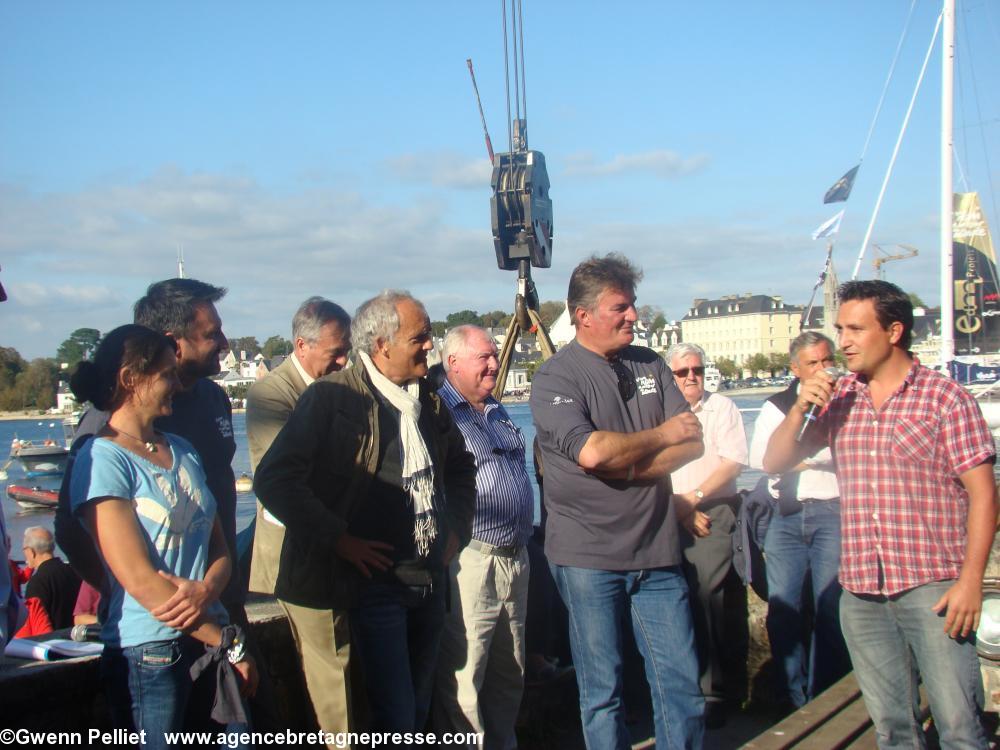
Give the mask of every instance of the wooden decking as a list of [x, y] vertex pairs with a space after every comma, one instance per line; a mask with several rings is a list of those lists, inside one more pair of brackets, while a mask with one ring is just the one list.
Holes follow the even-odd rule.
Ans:
[[[792, 747], [798, 750], [838, 750], [849, 748], [856, 750], [877, 750], [875, 731], [852, 672], [813, 700], [743, 746], [748, 749], [759, 750], [785, 750]], [[926, 701], [921, 690], [921, 706], [925, 719], [927, 714]]]

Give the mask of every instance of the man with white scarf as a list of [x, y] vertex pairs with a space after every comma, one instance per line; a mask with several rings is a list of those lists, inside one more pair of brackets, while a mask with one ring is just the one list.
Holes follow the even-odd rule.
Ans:
[[427, 718], [445, 609], [444, 571], [455, 554], [470, 541], [475, 499], [476, 465], [447, 409], [425, 381], [428, 351], [432, 348], [430, 323], [423, 305], [406, 292], [386, 291], [359, 306], [351, 329], [357, 357], [353, 367], [321, 378], [308, 388], [258, 467], [254, 488], [261, 503], [287, 527], [275, 592], [279, 598], [302, 607], [349, 611], [353, 648], [364, 672], [372, 731], [421, 732]]

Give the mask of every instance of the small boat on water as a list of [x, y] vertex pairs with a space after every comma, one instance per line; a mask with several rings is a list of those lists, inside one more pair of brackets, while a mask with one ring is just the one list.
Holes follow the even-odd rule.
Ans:
[[36, 486], [31, 487], [11, 484], [7, 488], [7, 495], [22, 507], [27, 509], [48, 508], [56, 508], [58, 500], [58, 491], [47, 489]]
[[36, 443], [29, 440], [21, 440], [15, 437], [11, 444], [10, 458], [19, 460], [24, 467], [25, 473], [28, 478], [58, 475], [64, 473], [70, 449], [51, 440], [47, 440], [42, 443]]

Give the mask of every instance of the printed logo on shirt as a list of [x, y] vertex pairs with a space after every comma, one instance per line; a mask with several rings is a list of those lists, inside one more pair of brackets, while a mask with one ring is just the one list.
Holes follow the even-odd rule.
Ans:
[[558, 395], [553, 398], [552, 403], [553, 406], [557, 406], [563, 404], [568, 404], [573, 403], [573, 399], [567, 398]]
[[651, 394], [655, 394], [657, 391], [655, 378], [651, 376], [641, 376], [636, 378], [636, 383], [639, 395], [641, 396]]
[[229, 438], [233, 437], [234, 433], [231, 421], [227, 417], [220, 416], [215, 418], [221, 435], [223, 438]]

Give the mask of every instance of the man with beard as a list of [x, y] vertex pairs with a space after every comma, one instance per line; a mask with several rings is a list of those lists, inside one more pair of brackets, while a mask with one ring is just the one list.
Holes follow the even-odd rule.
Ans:
[[[243, 607], [246, 595], [246, 584], [242, 579], [236, 553], [236, 501], [235, 478], [231, 464], [236, 448], [232, 424], [231, 402], [224, 390], [208, 377], [220, 372], [220, 353], [229, 347], [215, 303], [225, 295], [225, 289], [192, 279], [177, 278], [154, 283], [134, 306], [134, 322], [164, 333], [177, 344], [177, 373], [181, 387], [173, 396], [171, 415], [157, 419], [154, 426], [159, 430], [176, 434], [188, 440], [202, 458], [208, 485], [218, 505], [218, 515], [232, 560], [232, 573], [224, 590], [219, 597], [233, 622], [246, 626], [246, 617]], [[166, 602], [164, 612], [153, 614], [162, 618], [180, 618], [194, 615], [194, 609], [182, 602], [171, 609]]]
[[[230, 462], [235, 452], [230, 403], [224, 391], [206, 377], [220, 371], [219, 355], [228, 345], [215, 304], [226, 293], [225, 289], [192, 279], [177, 278], [154, 283], [134, 306], [135, 323], [166, 333], [177, 343], [178, 376], [182, 388], [173, 396], [173, 415], [156, 420], [156, 429], [180, 435], [192, 443], [203, 459], [209, 486], [218, 503], [218, 513], [231, 553], [235, 550], [235, 481]], [[99, 590], [103, 588], [104, 570], [90, 536], [69, 510], [68, 491], [74, 456], [81, 445], [105, 426], [108, 413], [90, 408], [83, 415], [75, 433], [73, 451], [63, 479], [55, 522], [57, 541], [75, 570], [89, 583]], [[152, 613], [167, 624], [180, 630], [193, 624], [213, 600], [221, 598], [231, 617], [238, 612], [237, 622], [244, 623], [243, 603], [246, 589], [238, 582], [238, 569], [234, 562], [232, 574], [223, 594], [222, 583], [209, 579], [200, 582], [175, 579], [177, 594]]]
[[475, 499], [476, 464], [449, 412], [426, 381], [428, 352], [432, 347], [430, 322], [423, 305], [406, 292], [386, 291], [359, 306], [351, 328], [357, 358], [353, 367], [325, 376], [307, 389], [261, 462], [255, 478], [255, 492], [265, 507], [286, 526], [275, 591], [277, 597], [298, 607], [349, 612], [352, 647], [364, 671], [373, 731], [421, 732], [427, 718], [445, 610], [443, 573], [451, 559], [470, 540]]

